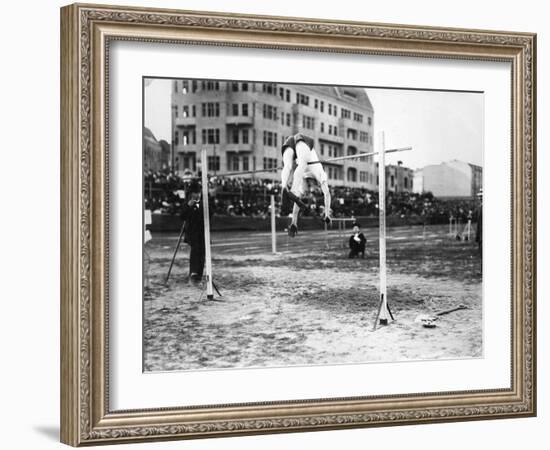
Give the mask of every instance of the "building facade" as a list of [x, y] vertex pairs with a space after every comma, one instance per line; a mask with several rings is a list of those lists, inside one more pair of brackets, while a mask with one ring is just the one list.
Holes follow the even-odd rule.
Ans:
[[475, 197], [482, 187], [483, 183], [483, 167], [457, 160], [454, 160], [435, 165], [429, 165], [416, 171], [414, 175], [414, 191], [419, 193], [430, 192], [436, 197], [445, 198], [464, 198]]
[[[386, 192], [392, 192], [396, 193], [407, 192], [413, 192], [413, 187], [414, 171], [411, 169], [403, 166], [400, 160], [397, 165], [386, 165], [386, 171], [385, 175], [386, 183]], [[378, 174], [376, 180], [376, 187], [378, 190], [379, 181]], [[378, 172], [378, 162], [374, 165]]]
[[[315, 148], [320, 158], [324, 159], [372, 151], [373, 143], [374, 111], [365, 90], [358, 88], [314, 86], [266, 83], [200, 80], [173, 80], [172, 87], [172, 116], [173, 150], [172, 161], [175, 171], [181, 173], [186, 170], [198, 172], [201, 148], [206, 148], [208, 152], [208, 171], [221, 175], [228, 172], [247, 171], [275, 168], [282, 165], [281, 145], [287, 137], [298, 132], [310, 135], [315, 140]], [[359, 160], [346, 160], [323, 164], [331, 185], [357, 187], [376, 188], [376, 177], [373, 156]], [[251, 174], [246, 176], [275, 180], [280, 176], [277, 171]]]
[[165, 140], [158, 141], [153, 134], [148, 128], [144, 127], [143, 132], [144, 167], [146, 171], [160, 171], [168, 168], [170, 163], [170, 146]]

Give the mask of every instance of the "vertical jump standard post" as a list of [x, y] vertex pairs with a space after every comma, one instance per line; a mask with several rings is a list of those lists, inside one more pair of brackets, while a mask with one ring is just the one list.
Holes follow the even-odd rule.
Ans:
[[393, 315], [390, 310], [387, 298], [387, 283], [386, 278], [387, 274], [386, 267], [386, 197], [385, 164], [385, 144], [384, 133], [380, 132], [377, 139], [378, 155], [379, 197], [378, 201], [379, 219], [379, 279], [379, 291], [380, 295], [378, 312], [374, 324], [373, 331], [376, 330], [377, 325], [387, 325], [390, 318], [394, 320]]
[[209, 210], [209, 199], [208, 184], [209, 180], [207, 171], [208, 167], [207, 162], [207, 151], [203, 148], [201, 151], [201, 161], [202, 195], [203, 216], [204, 220], [205, 260], [206, 282], [206, 291], [208, 301], [213, 299], [212, 263], [211, 256], [211, 248]]
[[270, 194], [270, 205], [271, 221], [271, 225], [272, 247], [272, 253], [275, 254], [277, 253], [277, 249], [276, 228], [276, 223], [275, 202], [275, 198], [274, 194]]

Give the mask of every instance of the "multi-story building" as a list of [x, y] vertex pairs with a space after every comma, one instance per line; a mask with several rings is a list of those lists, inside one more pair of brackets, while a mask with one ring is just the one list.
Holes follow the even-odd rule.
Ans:
[[[413, 170], [402, 165], [402, 161], [398, 161], [398, 165], [386, 165], [386, 171], [385, 175], [386, 185], [386, 192], [393, 192], [397, 193], [404, 192], [413, 192], [413, 186], [414, 172]], [[376, 186], [378, 190], [379, 179], [377, 174], [376, 181]], [[374, 165], [378, 172], [378, 162]]]
[[426, 166], [416, 171], [414, 175], [414, 191], [419, 193], [426, 192], [431, 192], [434, 196], [439, 197], [458, 198], [475, 197], [482, 187], [482, 178], [483, 174], [482, 167], [472, 164], [457, 160], [453, 160], [439, 164]]
[[167, 142], [162, 140], [159, 142], [148, 128], [144, 127], [143, 136], [144, 164], [145, 170], [159, 171], [168, 168], [169, 164], [170, 151], [170, 147]]
[[[248, 82], [239, 82], [183, 79], [173, 81], [172, 98], [173, 162], [175, 170], [179, 172], [187, 169], [197, 173], [201, 148], [206, 148], [208, 152], [208, 170], [221, 175], [230, 172], [276, 168], [282, 165], [281, 145], [287, 137], [300, 131], [314, 138], [317, 154], [324, 160], [336, 157], [373, 151], [373, 108], [364, 89], [344, 87], [334, 87]], [[376, 183], [373, 156], [358, 160], [342, 160], [323, 164], [331, 185], [376, 188]], [[248, 176], [266, 179], [278, 179], [278, 171], [253, 173]]]

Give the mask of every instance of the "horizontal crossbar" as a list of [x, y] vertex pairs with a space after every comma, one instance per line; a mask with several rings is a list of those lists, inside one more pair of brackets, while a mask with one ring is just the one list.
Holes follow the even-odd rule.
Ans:
[[[331, 158], [323, 160], [308, 162], [308, 165], [328, 163], [342, 160], [355, 159], [359, 159], [371, 156], [378, 154], [378, 152], [369, 152], [357, 154]], [[276, 167], [272, 168], [266, 169], [261, 169], [223, 173], [219, 175], [210, 175], [211, 178], [221, 177], [225, 177], [251, 174], [260, 173], [272, 172], [282, 170], [282, 167]], [[389, 149], [384, 152], [386, 153], [392, 153], [412, 150], [412, 147], [404, 147], [402, 148]]]
[[[378, 154], [378, 152], [366, 152], [368, 153], [363, 153], [338, 157], [331, 158], [323, 160], [308, 162], [308, 165], [317, 164], [321, 164], [326, 163], [343, 160], [364, 158]], [[408, 151], [412, 150], [412, 147], [405, 147], [401, 148], [389, 149], [383, 153], [391, 153], [404, 151]]]

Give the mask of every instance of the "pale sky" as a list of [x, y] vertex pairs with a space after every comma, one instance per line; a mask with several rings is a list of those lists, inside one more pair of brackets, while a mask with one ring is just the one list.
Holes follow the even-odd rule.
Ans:
[[[482, 166], [483, 154], [483, 135], [484, 95], [479, 93], [450, 92], [369, 88], [366, 89], [374, 109], [375, 139], [380, 131], [384, 132], [386, 148], [413, 147], [412, 151], [395, 154], [388, 154], [386, 160], [387, 164], [395, 164], [400, 159], [405, 166], [414, 169], [455, 159]], [[158, 140], [162, 139], [171, 142], [171, 80], [154, 79], [145, 86], [145, 126], [149, 128]]]
[[146, 79], [145, 87], [144, 112], [144, 116], [145, 126], [151, 130], [155, 137], [159, 140], [163, 139], [171, 144], [171, 86], [172, 80], [166, 79], [153, 79], [155, 80]]
[[386, 89], [369, 89], [367, 91], [374, 109], [375, 139], [380, 131], [384, 132], [385, 148], [413, 147], [412, 151], [387, 155], [387, 163], [394, 163], [398, 160], [402, 160], [405, 166], [415, 169], [449, 160], [457, 159], [482, 166], [483, 150], [483, 136], [484, 94], [474, 93]]

